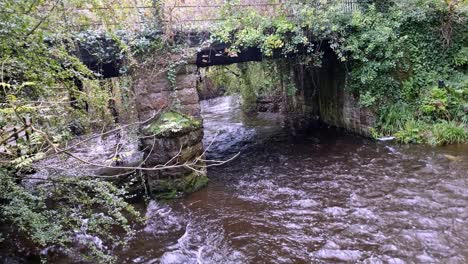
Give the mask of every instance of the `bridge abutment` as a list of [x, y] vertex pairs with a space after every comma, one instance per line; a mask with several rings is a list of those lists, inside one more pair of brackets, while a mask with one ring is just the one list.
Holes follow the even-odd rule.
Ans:
[[191, 192], [203, 186], [207, 181], [205, 165], [203, 159], [203, 131], [197, 87], [196, 65], [184, 62], [172, 67], [165, 65], [153, 65], [135, 70], [133, 86], [137, 101], [136, 105], [140, 121], [144, 122], [154, 117], [151, 121], [143, 124], [141, 130], [141, 147], [145, 154], [145, 162], [144, 166], [151, 169], [145, 172], [146, 181], [150, 191], [154, 197], [170, 198], [181, 193]]
[[375, 127], [376, 115], [373, 109], [360, 106], [356, 95], [348, 87], [349, 78], [344, 63], [339, 60], [333, 51], [326, 49], [323, 58], [321, 67], [314, 67], [306, 70], [306, 83], [305, 85], [307, 100], [306, 106], [313, 111], [323, 123], [347, 130], [360, 135], [371, 136], [372, 127]]

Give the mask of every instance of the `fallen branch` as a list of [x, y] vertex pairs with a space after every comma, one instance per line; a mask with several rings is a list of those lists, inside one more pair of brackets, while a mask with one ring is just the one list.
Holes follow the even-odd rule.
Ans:
[[[97, 163], [82, 158], [68, 151], [79, 144], [75, 144], [75, 145], [66, 149], [61, 149], [51, 141], [46, 133], [33, 127], [30, 127], [36, 132], [43, 136], [44, 140], [51, 146], [55, 154], [64, 154], [84, 164], [85, 164], [101, 168], [125, 170], [129, 170], [133, 172], [138, 171], [159, 171], [180, 168], [187, 168], [198, 173], [204, 173], [199, 169], [223, 165], [233, 160], [239, 156], [240, 152], [228, 159], [223, 161], [217, 160], [207, 160], [203, 158], [205, 156], [206, 152], [212, 145], [216, 138], [218, 133], [216, 135], [201, 155], [191, 161], [187, 161], [183, 163], [170, 165], [173, 161], [179, 157], [183, 150], [183, 146], [181, 146], [177, 154], [165, 163], [150, 167], [145, 167], [143, 166], [151, 155], [153, 153], [156, 140], [156, 137], [153, 135], [154, 140], [149, 153], [147, 154], [145, 159], [141, 162], [139, 166], [115, 166]], [[127, 173], [111, 176], [100, 176], [97, 178], [117, 178], [129, 174]], [[89, 138], [78, 143], [83, 143], [84, 141], [88, 141], [93, 138]], [[120, 129], [114, 129], [114, 130], [106, 132], [107, 133], [118, 130]], [[200, 162], [206, 163], [204, 165], [199, 165]], [[95, 176], [87, 176], [90, 177], [97, 177]], [[211, 164], [206, 164], [207, 163], [213, 163]], [[96, 138], [97, 136], [92, 137]]]

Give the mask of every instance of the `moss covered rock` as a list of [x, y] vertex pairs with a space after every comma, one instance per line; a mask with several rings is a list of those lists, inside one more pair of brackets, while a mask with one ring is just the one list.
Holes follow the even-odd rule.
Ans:
[[170, 111], [162, 114], [160, 118], [142, 130], [145, 135], [154, 135], [158, 137], [170, 137], [179, 136], [201, 128], [203, 123], [201, 121], [187, 115], [185, 115], [175, 111]]

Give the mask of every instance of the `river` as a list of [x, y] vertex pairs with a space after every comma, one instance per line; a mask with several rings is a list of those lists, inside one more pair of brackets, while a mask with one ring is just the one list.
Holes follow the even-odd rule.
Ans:
[[464, 145], [436, 148], [425, 146], [380, 143], [331, 129], [316, 129], [304, 135], [291, 136], [283, 126], [282, 117], [267, 113], [251, 116], [243, 114], [235, 97], [222, 97], [202, 102], [205, 131], [205, 146], [213, 142], [208, 155], [214, 159], [228, 158], [239, 151], [240, 155], [236, 160], [221, 167], [211, 168], [208, 173], [211, 181], [207, 187], [182, 199], [166, 203], [153, 201], [146, 207], [147, 223], [127, 249], [118, 254], [120, 263], [325, 263], [348, 262], [381, 263], [468, 263], [468, 146]]

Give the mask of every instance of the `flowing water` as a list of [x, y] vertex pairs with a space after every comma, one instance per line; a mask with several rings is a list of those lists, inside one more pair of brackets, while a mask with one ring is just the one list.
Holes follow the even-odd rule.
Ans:
[[148, 222], [128, 248], [119, 254], [120, 263], [324, 263], [347, 262], [382, 263], [468, 263], [468, 145], [439, 148], [412, 145], [402, 146], [379, 143], [330, 129], [317, 129], [305, 135], [292, 137], [282, 126], [282, 118], [273, 114], [244, 116], [235, 97], [222, 97], [203, 102], [203, 113], [205, 128], [205, 145], [210, 145], [209, 158], [227, 158], [241, 150], [241, 155], [229, 164], [209, 170], [210, 184], [204, 189], [185, 198], [167, 203], [151, 202], [146, 209]]

